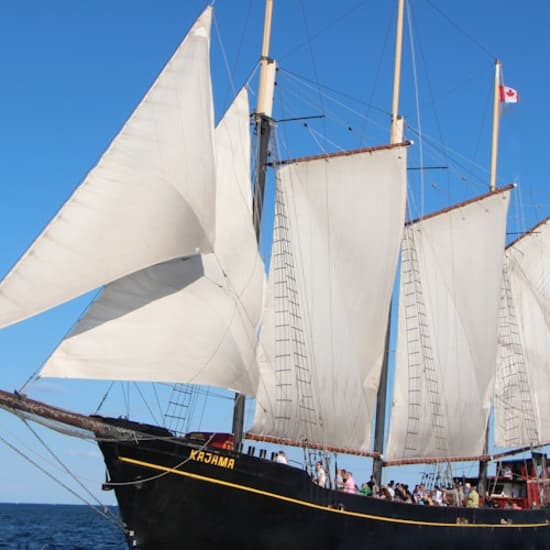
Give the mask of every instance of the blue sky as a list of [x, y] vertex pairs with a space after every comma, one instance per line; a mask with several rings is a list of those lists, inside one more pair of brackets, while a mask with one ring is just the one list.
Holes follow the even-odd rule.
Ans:
[[[0, 64], [3, 76], [0, 91], [0, 252], [0, 276], [4, 275], [93, 166], [206, 4], [205, 0], [137, 0], [53, 1], [19, 0], [0, 4]], [[410, 126], [406, 136], [415, 141], [410, 151], [410, 166], [449, 167], [425, 172], [424, 180], [411, 171], [411, 194], [414, 198], [414, 218], [420, 213], [421, 184], [425, 213], [486, 191], [488, 179], [492, 86], [494, 57], [502, 59], [505, 83], [519, 90], [521, 103], [504, 108], [501, 124], [498, 185], [517, 182], [510, 209], [510, 237], [550, 214], [550, 188], [546, 169], [549, 77], [547, 65], [550, 6], [544, 0], [527, 0], [513, 6], [494, 0], [413, 0], [410, 26], [414, 43], [415, 72], [408, 28], [405, 39], [401, 110]], [[283, 123], [282, 156], [319, 153], [319, 142], [329, 149], [381, 144], [387, 141], [394, 41], [394, 2], [350, 0], [276, 0], [271, 55], [280, 61], [279, 90], [282, 98], [275, 103], [275, 118], [327, 114], [326, 118], [309, 124]], [[232, 91], [246, 83], [259, 56], [264, 4], [259, 0], [217, 0], [211, 50], [217, 120], [231, 101]], [[87, 296], [56, 310], [0, 332], [0, 387], [10, 390], [20, 387], [50, 353], [89, 301]], [[71, 502], [79, 501], [0, 442], [0, 501]], [[84, 479], [88, 487], [99, 487], [104, 477], [101, 456], [93, 444], [55, 435], [48, 441]], [[34, 396], [86, 412], [93, 412], [105, 387], [81, 384], [86, 396], [74, 397], [60, 381], [45, 381]], [[0, 434], [26, 452], [30, 433], [20, 421], [0, 411]], [[367, 477], [370, 466], [354, 465], [357, 482]], [[44, 448], [33, 460], [44, 465], [52, 460]], [[103, 503], [113, 503], [112, 495], [96, 491]], [[336, 102], [318, 93], [321, 86]]]

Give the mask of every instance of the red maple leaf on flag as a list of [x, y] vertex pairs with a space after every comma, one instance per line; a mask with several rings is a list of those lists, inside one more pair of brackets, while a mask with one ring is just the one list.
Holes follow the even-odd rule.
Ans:
[[515, 89], [501, 85], [499, 88], [499, 98], [501, 102], [508, 103], [517, 103], [519, 100], [519, 94]]

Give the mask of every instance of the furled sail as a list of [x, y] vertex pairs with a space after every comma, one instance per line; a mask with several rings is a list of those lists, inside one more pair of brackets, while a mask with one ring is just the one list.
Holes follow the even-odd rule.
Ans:
[[325, 446], [362, 450], [370, 450], [370, 428], [384, 351], [384, 340], [404, 219], [406, 196], [406, 147], [402, 144], [368, 150], [351, 154], [299, 160], [278, 168], [277, 207], [267, 295], [259, 348], [260, 375], [253, 434], [302, 441]]
[[110, 146], [74, 193], [0, 285], [0, 326], [5, 326], [31, 316], [119, 278], [167, 260], [212, 250], [214, 233], [215, 178], [213, 152], [213, 110], [209, 63], [211, 7], [201, 16]]
[[251, 203], [249, 114], [247, 92], [242, 90], [216, 130], [216, 235], [214, 253], [173, 260], [140, 271], [107, 285], [102, 293], [44, 366], [41, 376], [157, 381], [186, 382], [226, 387], [250, 395], [255, 393], [258, 377], [255, 359], [256, 331], [261, 309], [264, 278], [264, 267], [258, 252], [252, 221]]
[[505, 259], [501, 314], [499, 320], [499, 339], [497, 369], [495, 388], [495, 444], [502, 447], [517, 447], [525, 445], [535, 445], [550, 441], [550, 398], [547, 390], [550, 386], [550, 267], [550, 219], [549, 217], [507, 248]]
[[385, 459], [475, 456], [482, 454], [492, 395], [496, 355], [496, 327], [501, 284], [509, 188], [406, 225], [402, 254], [396, 363], [390, 429]]

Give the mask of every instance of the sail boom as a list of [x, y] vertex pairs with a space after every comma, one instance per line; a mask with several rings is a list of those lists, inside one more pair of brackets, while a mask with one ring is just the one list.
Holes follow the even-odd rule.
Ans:
[[25, 395], [17, 392], [11, 393], [0, 390], [0, 407], [16, 414], [28, 414], [47, 419], [84, 430], [94, 432], [97, 437], [112, 439], [122, 438], [127, 439], [135, 437], [136, 432], [108, 424], [99, 419], [70, 411], [57, 407], [29, 398]]
[[360, 148], [349, 150], [340, 151], [332, 153], [325, 153], [321, 154], [282, 160], [276, 162], [268, 163], [267, 166], [274, 167], [278, 167], [303, 162], [307, 162], [321, 159], [325, 159], [327, 160], [339, 157], [351, 156], [353, 155], [397, 148], [411, 146], [411, 141], [403, 141], [403, 142], [391, 144], [387, 144], [376, 146]]
[[481, 461], [488, 462], [530, 451], [550, 445], [550, 441], [534, 445], [528, 445], [497, 453], [468, 456], [436, 457], [424, 457], [386, 460], [383, 462], [384, 466], [396, 466], [422, 464], [436, 464], [456, 462], [476, 462]]
[[548, 222], [550, 221], [550, 216], [548, 216], [532, 227], [528, 230], [523, 233], [518, 237], [507, 245], [506, 248], [507, 250], [511, 248], [516, 245], [516, 244], [530, 235], [534, 233], [537, 233], [540, 228]]
[[368, 451], [343, 447], [338, 447], [327, 445], [323, 445], [316, 443], [312, 443], [306, 440], [302, 440], [304, 441], [289, 439], [260, 435], [252, 433], [246, 433], [246, 439], [267, 443], [278, 444], [290, 447], [297, 447], [324, 451], [350, 455], [374, 458], [381, 458], [380, 452]]
[[472, 198], [455, 204], [447, 208], [436, 211], [424, 216], [411, 220], [407, 221], [405, 225], [407, 226], [439, 216], [481, 201], [491, 196], [495, 196], [502, 193], [509, 191], [515, 188], [515, 184], [510, 184], [506, 186]]

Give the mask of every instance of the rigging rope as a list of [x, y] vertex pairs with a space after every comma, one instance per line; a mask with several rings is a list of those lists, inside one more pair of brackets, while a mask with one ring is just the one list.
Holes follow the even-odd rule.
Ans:
[[422, 119], [420, 111], [419, 96], [419, 91], [416, 59], [411, 16], [411, 10], [407, 9], [407, 20], [409, 31], [410, 44], [412, 63], [413, 74], [415, 93], [415, 104], [418, 123], [419, 143], [419, 157], [421, 186], [420, 209], [420, 216], [424, 216], [424, 197], [425, 185], [424, 170], [422, 169], [424, 166], [424, 155], [422, 129]]
[[[431, 150], [432, 154], [439, 153], [443, 159], [453, 163], [461, 170], [469, 172], [476, 181], [475, 182], [463, 176], [461, 179], [464, 183], [475, 183], [477, 192], [477, 186], [482, 187], [486, 187], [486, 183], [472, 173], [472, 168], [474, 168], [488, 175], [488, 170], [455, 150], [444, 144], [440, 144], [435, 138], [431, 137], [424, 133], [420, 136], [419, 130], [407, 123], [407, 129], [412, 133], [422, 139], [425, 145]], [[451, 166], [448, 166], [450, 171], [457, 175], [463, 173]], [[473, 167], [469, 169], [466, 163], [468, 163]], [[449, 156], [451, 153], [456, 159]]]
[[101, 409], [105, 402], [115, 382], [113, 382], [115, 381], [111, 382], [108, 388], [101, 399], [94, 413], [95, 414], [99, 414], [100, 409]]
[[[340, 23], [345, 19], [349, 17], [359, 8], [367, 4], [368, 0], [361, 0], [351, 7], [348, 11], [337, 17], [331, 19], [330, 23], [329, 23], [312, 35], [308, 33], [308, 38], [302, 42], [293, 47], [293, 49], [279, 56], [280, 60], [287, 58], [305, 46], [311, 47], [312, 42], [314, 41], [328, 30]], [[303, 4], [302, 7], [302, 12], [303, 11]]]
[[227, 53], [222, 40], [220, 31], [218, 25], [217, 18], [214, 16], [213, 18], [214, 26], [216, 30], [216, 34], [227, 73], [229, 81], [231, 91], [233, 98], [236, 94], [235, 83], [234, 84], [233, 74], [232, 74], [227, 56]]
[[[321, 112], [325, 113], [325, 108], [322, 96], [318, 70], [313, 53], [313, 49], [311, 45], [311, 37], [305, 11], [303, 0], [299, 2], [302, 14], [305, 32], [307, 39], [307, 44], [315, 79], [316, 88], [319, 95], [320, 104], [321, 108]], [[326, 123], [325, 125], [325, 137], [326, 135]]]
[[159, 422], [156, 417], [149, 403], [145, 398], [138, 383], [134, 381], [132, 384], [138, 393], [141, 398], [143, 403], [149, 412], [149, 413], [156, 424], [160, 425], [164, 425], [162, 421]]
[[[109, 481], [108, 485], [113, 487], [118, 486], [129, 486], [142, 484], [142, 483], [154, 481], [163, 477], [170, 474], [172, 472], [166, 471], [151, 476], [146, 478], [141, 478], [133, 481], [123, 482], [117, 482]], [[204, 444], [200, 446], [198, 450], [201, 451], [208, 446], [217, 434], [218, 433], [212, 433], [208, 440]], [[191, 460], [190, 456], [183, 460], [172, 467], [171, 469], [177, 469], [186, 464]]]
[[[308, 84], [311, 89], [316, 89], [315, 86], [317, 86], [321, 89], [330, 92], [376, 111], [389, 117], [390, 113], [388, 110], [377, 106], [359, 98], [330, 86], [315, 82], [296, 73], [280, 66], [279, 72], [292, 76], [295, 80], [302, 82], [304, 84]], [[352, 111], [356, 115], [360, 116], [358, 112]], [[348, 107], [341, 103], [340, 103], [341, 106]], [[383, 128], [387, 129], [387, 125]]]
[[493, 60], [497, 57], [490, 52], [482, 43], [475, 39], [458, 24], [454, 21], [446, 14], [439, 8], [432, 3], [431, 0], [426, 0], [427, 4], [442, 17], [447, 20], [447, 22], [462, 34], [482, 51]]
[[158, 393], [157, 388], [157, 384], [155, 383], [154, 382], [152, 386], [156, 405], [158, 407], [158, 411], [161, 417], [163, 417], [163, 412]]
[[[226, 97], [231, 94], [231, 101], [236, 95], [236, 87], [234, 81], [233, 72], [238, 66], [243, 48], [245, 37], [251, 17], [252, 8], [254, 4], [254, 0], [249, 0], [248, 8], [244, 22], [244, 27], [241, 33], [235, 61], [233, 65], [234, 69], [232, 72], [228, 58], [226, 49], [222, 39], [222, 34], [219, 28], [215, 10], [213, 13], [213, 17], [214, 27], [216, 31], [217, 40], [221, 50], [226, 71], [228, 76], [230, 89], [226, 93]], [[245, 82], [244, 86], [247, 86], [259, 67], [259, 61], [253, 68]], [[227, 104], [227, 99], [223, 101]], [[211, 4], [214, 5], [214, 0]]]
[[17, 448], [0, 435], [0, 441], [10, 448], [30, 463], [47, 476], [64, 488], [76, 498], [88, 506], [93, 510], [122, 531], [125, 532], [125, 530], [121, 520], [117, 518], [112, 514], [101, 510], [94, 506], [66, 484], [49, 472], [35, 461]]
[[92, 499], [96, 501], [97, 504], [104, 505], [97, 498], [70, 470], [66, 465], [52, 450], [40, 436], [32, 427], [25, 418], [22, 418], [22, 421], [34, 436], [62, 468]]

